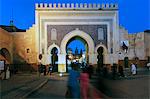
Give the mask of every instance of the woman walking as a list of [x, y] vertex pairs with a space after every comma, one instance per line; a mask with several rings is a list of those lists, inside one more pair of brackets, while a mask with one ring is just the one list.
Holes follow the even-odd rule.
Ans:
[[70, 90], [70, 92], [68, 92], [72, 95], [71, 96], [70, 98], [79, 99], [80, 97], [80, 90], [79, 81], [80, 73], [78, 71], [78, 65], [74, 63], [72, 65], [72, 69], [70, 70], [69, 71], [68, 86], [68, 90]]

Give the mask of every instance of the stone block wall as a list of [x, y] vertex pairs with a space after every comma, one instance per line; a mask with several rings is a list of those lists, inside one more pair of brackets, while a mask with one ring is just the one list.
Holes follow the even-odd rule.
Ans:
[[25, 32], [17, 32], [13, 34], [14, 40], [14, 62], [17, 63], [19, 62], [24, 63], [24, 62], [27, 63], [36, 63], [37, 61], [36, 45], [35, 38], [35, 26], [32, 27], [28, 30]]
[[2, 48], [6, 48], [10, 54], [11, 59], [10, 60], [8, 63], [12, 63], [13, 57], [13, 53], [12, 55], [13, 49], [13, 38], [11, 34], [11, 33], [8, 32], [1, 28], [0, 29], [0, 51]]

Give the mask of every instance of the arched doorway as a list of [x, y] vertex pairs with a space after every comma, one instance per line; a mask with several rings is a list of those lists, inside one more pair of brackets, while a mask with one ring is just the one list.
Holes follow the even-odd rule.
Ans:
[[103, 55], [104, 51], [103, 47], [99, 47], [97, 50], [98, 55], [97, 56], [97, 68], [99, 71], [102, 67], [103, 69], [104, 60], [104, 56]]
[[52, 47], [51, 54], [51, 64], [53, 67], [53, 72], [58, 72], [58, 50], [55, 46], [53, 49]]
[[67, 72], [69, 67], [70, 69], [70, 65], [73, 61], [74, 62], [81, 64], [78, 66], [82, 67], [82, 65], [86, 65], [88, 62], [88, 46], [87, 42], [81, 37], [79, 36], [75, 36], [71, 38], [66, 45], [66, 54], [67, 52], [66, 57], [66, 68]]
[[11, 56], [9, 52], [6, 48], [2, 48], [0, 51], [0, 55], [1, 55], [6, 59], [6, 63], [9, 62], [7, 63], [11, 63]]
[[61, 50], [61, 55], [63, 56], [60, 56], [64, 59], [63, 62], [65, 63], [63, 63], [65, 67], [66, 62], [66, 58], [65, 59], [62, 57], [66, 57], [66, 49], [67, 44], [70, 39], [76, 36], [78, 36], [85, 40], [87, 42], [88, 48], [88, 54], [89, 58], [87, 59], [89, 59], [89, 63], [91, 64], [95, 64], [93, 62], [94, 48], [94, 42], [90, 35], [82, 31], [77, 28], [78, 29], [74, 29], [76, 30], [70, 32], [66, 34], [61, 42], [60, 48]]

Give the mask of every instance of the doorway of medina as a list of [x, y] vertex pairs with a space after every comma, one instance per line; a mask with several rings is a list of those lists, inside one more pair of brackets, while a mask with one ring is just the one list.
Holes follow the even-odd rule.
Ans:
[[53, 72], [58, 72], [58, 58], [60, 54], [60, 50], [59, 46], [54, 43], [48, 47], [48, 55], [46, 60], [48, 60], [46, 62], [48, 63], [46, 64], [51, 64], [53, 67]]
[[[68, 71], [71, 67], [71, 63], [74, 63], [72, 62], [76, 63], [83, 64], [85, 67], [88, 62], [88, 45], [86, 41], [82, 38], [78, 36], [74, 36], [76, 37], [71, 38], [68, 42], [66, 46], [66, 71]], [[79, 66], [82, 67], [82, 65]]]
[[59, 63], [58, 70], [59, 72], [63, 71], [66, 72], [66, 70], [67, 64], [66, 66], [67, 61], [66, 58], [67, 60], [66, 55], [68, 58], [67, 48], [68, 44], [72, 41], [76, 39], [80, 40], [85, 46], [85, 57], [86, 61], [84, 62], [88, 62], [90, 64], [94, 64], [94, 59], [95, 61], [94, 54], [94, 42], [92, 38], [91, 38], [89, 34], [85, 33], [86, 32], [79, 30], [77, 27], [76, 29], [66, 34], [62, 40], [61, 43], [60, 47], [61, 51], [61, 52], [58, 58], [58, 65]]

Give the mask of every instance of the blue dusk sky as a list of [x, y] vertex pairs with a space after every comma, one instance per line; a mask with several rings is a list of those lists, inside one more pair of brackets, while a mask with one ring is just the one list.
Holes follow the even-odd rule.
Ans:
[[0, 25], [9, 25], [11, 20], [13, 19], [15, 25], [19, 28], [23, 29], [27, 29], [32, 26], [35, 22], [35, 3], [118, 3], [119, 7], [119, 24], [127, 29], [129, 33], [143, 32], [145, 30], [150, 29], [150, 0], [0, 0]]
[[13, 17], [14, 23], [18, 28], [25, 29], [27, 29], [35, 23], [35, 3], [118, 3], [119, 5], [119, 24], [126, 28], [129, 32], [130, 33], [141, 32], [147, 29], [150, 29], [150, 0], [0, 0], [0, 25], [9, 25], [10, 23], [10, 21]]

